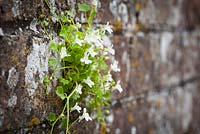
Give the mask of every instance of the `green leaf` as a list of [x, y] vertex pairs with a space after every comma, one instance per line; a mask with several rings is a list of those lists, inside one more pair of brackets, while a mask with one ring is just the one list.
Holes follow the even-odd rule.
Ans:
[[107, 65], [103, 59], [99, 61], [100, 68], [101, 70], [105, 70], [107, 67]]
[[105, 112], [107, 114], [111, 114], [111, 111], [108, 109], [106, 109]]
[[73, 42], [75, 38], [74, 33], [78, 31], [78, 28], [77, 27], [73, 25], [68, 25], [70, 26], [66, 25], [63, 25], [61, 28], [59, 35], [60, 36], [64, 38], [66, 42], [71, 43], [72, 43], [72, 40]]
[[111, 98], [110, 97], [110, 92], [106, 92], [103, 96], [107, 99]]
[[64, 61], [71, 63], [75, 62], [74, 61], [74, 57], [73, 56], [75, 55], [70, 54], [71, 56], [66, 57], [65, 56]]
[[78, 4], [78, 10], [82, 12], [87, 12], [91, 10], [91, 7], [87, 4], [83, 3], [85, 4]]
[[77, 81], [79, 78], [79, 74], [75, 72], [73, 72], [68, 76], [70, 77], [75, 81]]
[[74, 18], [75, 15], [72, 11], [68, 10], [66, 12], [68, 16], [71, 16], [69, 17]]
[[56, 94], [63, 100], [67, 97], [64, 95], [64, 91], [62, 87], [60, 86], [58, 86], [56, 92]]
[[76, 93], [72, 95], [72, 99], [75, 100], [76, 100], [80, 98], [80, 95]]
[[44, 20], [40, 23], [44, 26], [47, 26], [48, 25], [48, 21]]
[[60, 79], [59, 77], [60, 82], [64, 85], [70, 84], [69, 83], [69, 81], [61, 77]]
[[[98, 88], [98, 87], [95, 89], [95, 93], [97, 98], [95, 98], [99, 100], [100, 99], [100, 102], [103, 94], [102, 92], [102, 89], [101, 88]], [[98, 98], [99, 98], [99, 99]]]
[[89, 25], [91, 26], [92, 24], [93, 19], [96, 15], [96, 12], [94, 8], [93, 7], [88, 18], [88, 20], [87, 20]]
[[67, 118], [63, 118], [61, 124], [62, 128], [66, 128], [67, 124]]
[[65, 23], [67, 22], [67, 18], [63, 13], [61, 16], [61, 21]]
[[44, 86], [48, 86], [50, 82], [49, 78], [46, 76], [43, 77], [43, 83], [46, 85]]
[[50, 112], [49, 117], [48, 118], [50, 122], [52, 122], [56, 120], [56, 116], [55, 113]]
[[51, 51], [56, 52], [58, 52], [57, 46], [55, 42], [53, 41], [51, 42], [49, 47]]
[[50, 67], [55, 67], [57, 63], [56, 59], [54, 58], [50, 58], [49, 61], [50, 62], [48, 62]]
[[100, 108], [98, 108], [97, 111], [97, 118], [100, 122], [104, 122], [104, 119], [103, 114]]

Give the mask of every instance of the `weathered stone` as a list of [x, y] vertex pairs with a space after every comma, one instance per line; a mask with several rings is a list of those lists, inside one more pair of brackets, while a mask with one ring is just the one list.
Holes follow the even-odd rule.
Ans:
[[[105, 40], [109, 43], [112, 42], [116, 51], [116, 58], [122, 71], [118, 74], [114, 74], [114, 78], [121, 81], [123, 89], [123, 93], [113, 92], [111, 104], [111, 114], [107, 115], [105, 124], [100, 125], [94, 121], [92, 122], [83, 122], [76, 124], [73, 129], [78, 134], [86, 133], [89, 134], [99, 133], [103, 134], [107, 133], [126, 134], [167, 134], [186, 133], [196, 134], [200, 133], [200, 114], [199, 83], [200, 77], [199, 73], [200, 61], [200, 45], [199, 41], [200, 35], [198, 28], [200, 25], [199, 0], [170, 0], [166, 1], [158, 0], [140, 0], [134, 1], [122, 0], [100, 0], [97, 4], [97, 16], [94, 23], [107, 23], [108, 20], [113, 26], [113, 35]], [[43, 0], [34, 0], [30, 1], [18, 0], [0, 0], [0, 101], [0, 133], [17, 133], [21, 134], [26, 133], [47, 133], [50, 128], [49, 122], [45, 120], [50, 111], [59, 112], [61, 103], [52, 91], [48, 97], [42, 83], [42, 77], [48, 73], [48, 58], [50, 54], [48, 50], [48, 43], [41, 35], [42, 30], [38, 28], [39, 22], [37, 18], [42, 14], [48, 18], [48, 10]], [[64, 1], [50, 0], [51, 6], [55, 11], [55, 5], [58, 6], [58, 10], [69, 8], [75, 10], [78, 2], [83, 2], [82, 0], [74, 1]], [[86, 2], [96, 2], [92, 0]], [[55, 133], [59, 133], [56, 128]]]

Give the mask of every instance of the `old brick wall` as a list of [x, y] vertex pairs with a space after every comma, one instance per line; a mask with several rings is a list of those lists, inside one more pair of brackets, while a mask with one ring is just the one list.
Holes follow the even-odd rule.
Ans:
[[[200, 1], [198, 0], [128, 0], [100, 0], [98, 4], [98, 14], [95, 23], [106, 23], [108, 20], [113, 26], [114, 33], [108, 40], [113, 42], [116, 53], [116, 58], [120, 61], [121, 73], [115, 76], [115, 78], [120, 78], [124, 90], [122, 94], [114, 92], [112, 97], [111, 114], [107, 115], [105, 124], [100, 125], [95, 122], [91, 122], [79, 124], [75, 127], [77, 133], [96, 134], [94, 133], [109, 134], [200, 134], [200, 101], [199, 97], [200, 93], [200, 28]], [[44, 95], [45, 93], [44, 88], [41, 83], [43, 75], [48, 72], [48, 58], [49, 54], [47, 41], [41, 36], [39, 28], [37, 24], [37, 16], [46, 8], [42, 0], [33, 0], [29, 1], [21, 0], [0, 0], [0, 133], [15, 133], [19, 134], [28, 133], [47, 133], [49, 126], [45, 119], [49, 111], [60, 111], [55, 108], [61, 104], [53, 94], [49, 97]], [[78, 1], [69, 0], [65, 3], [72, 8], [76, 5]], [[60, 2], [56, 1], [57, 6], [64, 6]], [[56, 2], [51, 0], [52, 3]]]

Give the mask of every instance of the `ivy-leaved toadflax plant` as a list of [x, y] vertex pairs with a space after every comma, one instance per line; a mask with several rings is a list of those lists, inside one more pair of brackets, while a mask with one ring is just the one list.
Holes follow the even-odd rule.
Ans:
[[[114, 59], [115, 51], [112, 44], [104, 41], [104, 39], [108, 34], [112, 34], [112, 27], [108, 23], [103, 25], [93, 26], [93, 19], [96, 14], [96, 9], [95, 5], [82, 4], [78, 4], [78, 11], [83, 14], [88, 25], [84, 26], [80, 23], [75, 21], [75, 11], [68, 10], [64, 11], [59, 15], [59, 13], [52, 9], [47, 0], [45, 0], [46, 4], [48, 5], [52, 15], [52, 18], [41, 22], [44, 31], [50, 40], [49, 47], [54, 56], [49, 59], [49, 67], [52, 71], [49, 77], [47, 74], [44, 78], [44, 84], [48, 87], [52, 80], [54, 79], [56, 72], [60, 72], [57, 85], [55, 91], [58, 97], [63, 101], [64, 105], [60, 114], [58, 115], [52, 112], [49, 115], [49, 121], [51, 124], [51, 128], [50, 133], [52, 134], [57, 123], [61, 123], [61, 126], [66, 129], [66, 134], [70, 134], [70, 129], [75, 123], [79, 123], [83, 120], [90, 121], [96, 118], [98, 121], [103, 122], [104, 120], [105, 107], [109, 105], [110, 95], [113, 90], [123, 91], [119, 79], [117, 82], [113, 79], [112, 74], [114, 72], [119, 72], [118, 61]], [[50, 20], [53, 22], [53, 18], [56, 24], [57, 22], [60, 28], [57, 36], [53, 36], [47, 32], [47, 28]], [[79, 116], [75, 120], [70, 120], [70, 115], [73, 112], [77, 112]]]

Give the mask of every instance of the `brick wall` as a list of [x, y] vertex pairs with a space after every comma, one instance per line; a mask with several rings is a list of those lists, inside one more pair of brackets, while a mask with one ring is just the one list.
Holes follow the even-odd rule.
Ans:
[[[113, 26], [114, 33], [110, 38], [116, 51], [116, 58], [120, 61], [121, 73], [115, 76], [116, 79], [121, 79], [124, 92], [121, 94], [114, 92], [112, 97], [111, 114], [107, 115], [105, 124], [100, 125], [95, 122], [82, 123], [75, 126], [77, 133], [126, 134], [200, 134], [200, 101], [199, 97], [200, 93], [200, 45], [199, 41], [200, 37], [200, 9], [199, 11], [200, 3], [198, 0], [169, 0], [165, 1], [161, 0], [100, 0], [98, 7], [98, 14], [95, 23], [106, 23], [108, 20]], [[49, 97], [45, 96], [44, 88], [41, 83], [42, 76], [49, 71], [47, 66], [49, 53], [47, 47], [47, 42], [42, 38], [38, 24], [37, 17], [41, 11], [46, 10], [45, 6], [42, 0], [23, 1], [24, 0], [0, 0], [0, 133], [15, 133], [19, 134], [24, 133], [47, 133], [49, 125], [45, 119], [49, 111], [59, 111], [59, 109], [54, 109], [61, 104], [53, 94]], [[77, 2], [71, 0], [63, 3], [56, 1], [57, 6], [65, 7], [64, 4], [73, 8]], [[50, 1], [54, 4], [54, 0]]]

